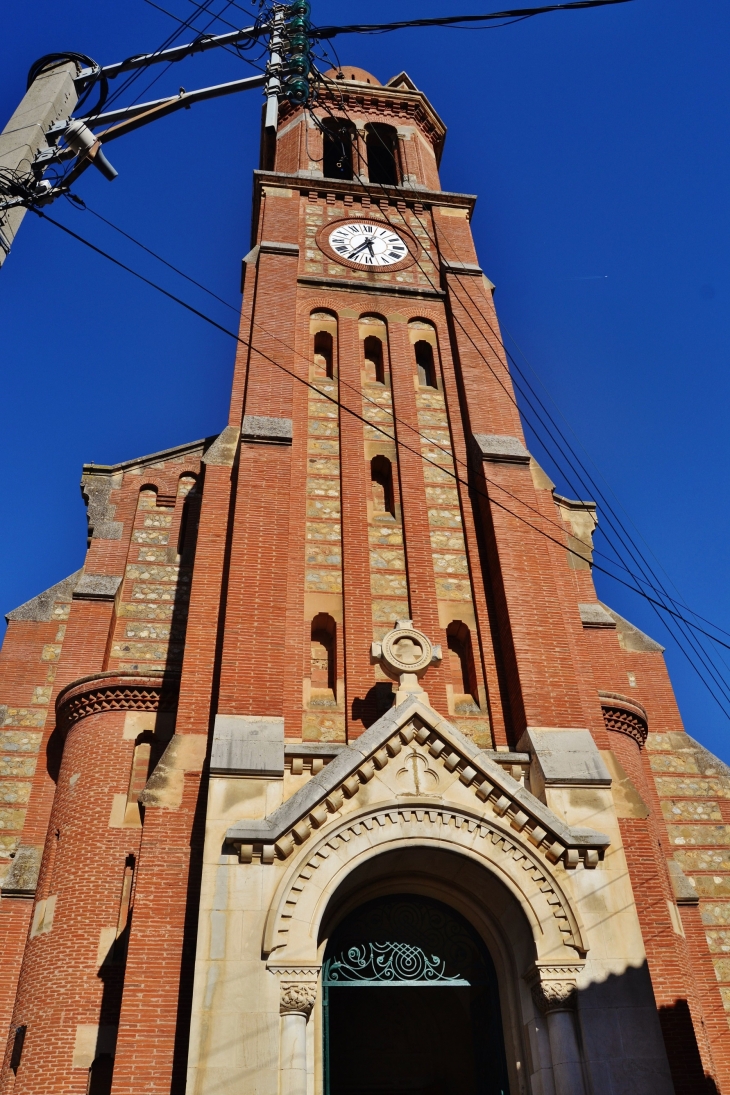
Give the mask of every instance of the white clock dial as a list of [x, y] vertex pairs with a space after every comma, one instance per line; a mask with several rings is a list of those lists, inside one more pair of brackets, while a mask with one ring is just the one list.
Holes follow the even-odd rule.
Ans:
[[366, 267], [381, 267], [393, 265], [407, 258], [409, 254], [406, 244], [396, 232], [385, 226], [379, 224], [362, 222], [352, 222], [338, 225], [329, 235], [329, 244], [333, 251], [342, 258]]

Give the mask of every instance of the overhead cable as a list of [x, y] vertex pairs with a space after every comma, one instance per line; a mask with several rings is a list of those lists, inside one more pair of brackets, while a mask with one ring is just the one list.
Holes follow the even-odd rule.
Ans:
[[[328, 395], [251, 343], [200, 310], [140, 273], [61, 223], [52, 218], [41, 210], [33, 208], [32, 212], [61, 230], [98, 254], [203, 320], [308, 388], [315, 391], [356, 419], [382, 433], [392, 441], [391, 435], [334, 397]], [[558, 540], [489, 495], [485, 495], [455, 473], [449, 471], [403, 441], [397, 439], [396, 443], [427, 463], [440, 468], [471, 492], [477, 493], [567, 552], [585, 561], [584, 555], [570, 548], [564, 541]], [[659, 605], [679, 619], [683, 619], [680, 613], [668, 608], [650, 597], [643, 591], [606, 570], [596, 563], [594, 568], [607, 575], [651, 602]], [[705, 632], [690, 621], [684, 621], [730, 651], [730, 645]], [[266, 335], [280, 341], [273, 332], [261, 328]]]
[[[659, 582], [660, 589], [655, 589], [651, 582], [647, 582], [645, 569], [640, 563], [640, 567], [644, 575], [641, 580], [647, 584], [658, 594], [660, 600], [656, 601], [650, 597], [646, 598], [652, 605], [653, 609], [674, 639], [682, 653], [708, 689], [725, 714], [727, 713], [708, 683], [693, 661], [691, 655], [685, 650], [682, 639], [688, 642], [694, 654], [700, 661], [712, 678], [723, 694], [730, 699], [730, 694], [723, 678], [722, 673], [712, 660], [712, 655], [701, 644], [698, 638], [686, 631], [684, 624], [679, 618], [677, 621], [677, 626], [681, 633], [682, 638], [678, 637], [673, 631], [672, 627], [668, 621], [661, 618], [657, 606], [662, 607], [670, 616], [674, 615], [673, 610], [669, 610], [666, 604], [667, 596], [666, 592], [663, 588], [661, 582]], [[452, 312], [453, 318], [463, 331], [476, 351], [488, 367], [512, 402], [520, 413], [525, 416], [524, 409], [520, 408], [516, 401], [510, 385], [506, 385], [494, 370], [492, 364], [485, 356], [457, 315]], [[508, 357], [510, 356], [503, 343], [500, 337], [477, 306], [477, 310], [482, 321], [485, 322], [490, 330], [495, 336], [500, 347]], [[629, 568], [625, 567], [620, 560], [620, 555], [609, 537], [604, 533], [608, 544], [616, 555], [622, 568], [630, 572]], [[435, 287], [432, 279], [421, 263], [417, 259], [417, 263], [419, 267], [431, 286]], [[431, 243], [435, 245], [435, 241], [432, 241], [428, 228], [416, 213], [418, 221], [426, 233]], [[359, 182], [367, 188], [370, 185], [375, 186], [380, 185], [381, 191], [385, 193], [385, 187], [380, 184], [367, 184], [354, 172]], [[347, 111], [343, 104], [340, 104], [342, 110], [348, 120], [351, 120]], [[701, 632], [716, 640], [701, 628], [697, 628], [696, 625], [690, 625]], [[332, 118], [336, 117], [328, 109], [326, 104], [322, 104]], [[393, 224], [389, 217], [383, 211], [383, 215], [388, 223]], [[539, 432], [535, 431], [534, 425], [530, 423], [528, 417], [528, 423], [539, 438]], [[452, 284], [453, 295], [459, 300], [458, 296]], [[474, 303], [473, 299], [467, 288], [467, 294], [472, 302]], [[470, 317], [478, 329], [478, 325], [472, 316]], [[377, 135], [385, 147], [386, 146], [379, 134]], [[641, 595], [645, 596], [645, 591], [641, 590]], [[465, 308], [466, 314], [469, 315], [468, 308]], [[494, 352], [494, 347], [490, 345], [490, 349]], [[311, 115], [317, 123], [316, 116]], [[505, 369], [505, 370], [509, 378], [509, 371]], [[545, 447], [544, 440], [541, 444]], [[610, 574], [610, 572], [604, 571], [604, 573]], [[635, 580], [637, 576], [632, 574]], [[500, 359], [498, 353], [496, 358]], [[635, 554], [630, 551], [631, 556]], [[391, 155], [393, 150], [389, 150]], [[463, 306], [463, 301], [459, 301]], [[597, 567], [601, 571], [603, 568]], [[519, 389], [519, 384], [517, 384], [518, 391]], [[673, 598], [667, 598], [671, 601]], [[540, 418], [539, 411], [538, 418]]]
[[515, 9], [478, 15], [471, 14], [467, 15], [426, 18], [379, 24], [355, 24], [340, 26], [328, 26], [312, 29], [312, 36], [322, 39], [329, 39], [340, 34], [361, 33], [381, 33], [419, 27], [444, 27], [462, 24], [474, 25], [480, 23], [497, 20], [512, 19], [519, 20], [557, 11], [594, 8], [628, 2], [633, 0], [577, 0], [577, 2], [529, 8]]

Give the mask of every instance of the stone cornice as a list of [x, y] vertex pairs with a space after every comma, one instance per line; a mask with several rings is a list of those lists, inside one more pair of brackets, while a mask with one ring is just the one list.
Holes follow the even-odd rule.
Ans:
[[301, 275], [297, 279], [298, 285], [314, 288], [328, 289], [365, 294], [386, 294], [390, 296], [404, 296], [412, 298], [421, 298], [440, 299], [446, 296], [443, 290], [428, 288], [424, 286], [410, 286], [397, 283], [358, 280], [336, 277]]
[[[259, 223], [260, 205], [263, 187], [268, 186], [297, 191], [303, 196], [314, 192], [324, 199], [328, 193], [341, 197], [350, 196], [357, 199], [365, 198], [372, 200], [372, 185], [354, 180], [341, 180], [272, 171], [256, 170], [253, 177], [252, 248], [258, 243], [256, 236]], [[408, 208], [417, 204], [425, 207], [442, 206], [467, 209], [470, 220], [477, 200], [476, 195], [416, 188], [411, 184], [399, 186], [378, 185], [378, 195], [393, 205], [403, 201]], [[377, 216], [379, 204], [372, 201], [372, 213]]]
[[127, 471], [138, 467], [142, 467], [163, 462], [187, 455], [201, 453], [213, 443], [218, 435], [213, 435], [209, 437], [129, 460], [112, 465], [101, 465], [93, 463], [83, 464], [82, 469], [82, 476], [106, 476], [121, 471]]

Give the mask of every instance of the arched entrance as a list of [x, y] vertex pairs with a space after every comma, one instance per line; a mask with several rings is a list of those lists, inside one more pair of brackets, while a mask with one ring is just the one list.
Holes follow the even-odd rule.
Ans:
[[339, 924], [328, 941], [322, 974], [325, 1095], [507, 1095], [509, 1090], [496, 974], [490, 954], [471, 925], [458, 913], [441, 902], [418, 894], [391, 894], [360, 905]]

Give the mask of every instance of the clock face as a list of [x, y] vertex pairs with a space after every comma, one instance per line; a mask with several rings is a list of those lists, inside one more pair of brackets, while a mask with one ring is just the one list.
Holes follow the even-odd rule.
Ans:
[[384, 267], [399, 263], [409, 257], [409, 251], [406, 244], [398, 234], [390, 228], [380, 224], [364, 222], [347, 222], [336, 227], [329, 236], [329, 245], [336, 254], [349, 261], [365, 267]]

